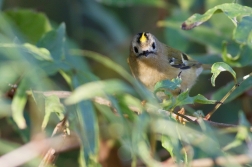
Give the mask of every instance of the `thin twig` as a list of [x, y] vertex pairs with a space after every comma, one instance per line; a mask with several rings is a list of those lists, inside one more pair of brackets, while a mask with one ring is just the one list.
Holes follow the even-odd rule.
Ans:
[[[67, 132], [67, 116], [65, 116], [63, 120], [58, 123], [54, 129], [53, 134], [52, 132], [52, 137], [59, 133], [61, 133], [61, 135], [59, 136], [61, 136], [63, 140], [62, 143], [63, 146], [64, 142], [64, 141], [68, 135]], [[57, 155], [56, 151], [53, 147], [49, 149], [45, 155], [43, 159], [39, 165], [39, 167], [45, 167], [54, 163], [56, 159]]]
[[210, 120], [209, 119], [216, 111], [225, 101], [233, 92], [236, 88], [240, 86], [245, 80], [252, 76], [252, 73], [249, 74], [243, 77], [242, 81], [241, 81], [233, 86], [231, 90], [228, 92], [227, 93], [214, 108], [211, 112], [208, 113], [205, 117], [206, 120]]

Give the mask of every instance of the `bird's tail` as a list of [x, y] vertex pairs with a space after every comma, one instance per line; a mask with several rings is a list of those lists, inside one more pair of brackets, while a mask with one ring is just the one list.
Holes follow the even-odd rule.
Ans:
[[206, 70], [211, 70], [211, 66], [213, 65], [210, 64], [202, 64], [203, 69]]

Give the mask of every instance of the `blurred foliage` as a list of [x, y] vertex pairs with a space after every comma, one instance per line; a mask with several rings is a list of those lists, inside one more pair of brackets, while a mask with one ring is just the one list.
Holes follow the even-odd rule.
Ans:
[[[58, 122], [67, 116], [68, 131], [77, 133], [81, 144], [80, 149], [73, 150], [73, 154], [60, 154], [56, 160], [55, 166], [135, 166], [144, 164], [150, 166], [161, 166], [161, 161], [165, 160], [172, 156], [178, 163], [182, 162], [188, 165], [195, 159], [206, 158], [224, 157], [250, 153], [251, 137], [250, 124], [252, 120], [251, 83], [251, 19], [252, 3], [247, 1], [239, 1], [235, 3], [231, 0], [208, 0], [166, 1], [162, 0], [152, 1], [135, 0], [121, 1], [114, 0], [48, 1], [9, 0], [0, 2], [1, 11], [0, 16], [0, 89], [1, 96], [0, 101], [0, 136], [1, 150], [0, 155], [4, 155], [33, 139], [40, 133], [50, 136]], [[177, 97], [173, 97], [168, 90], [175, 89], [180, 85], [180, 78], [169, 81], [162, 81], [156, 84], [155, 93], [163, 90], [171, 99], [159, 103], [156, 98], [130, 75], [126, 60], [129, 53], [129, 47], [132, 36], [141, 31], [151, 32], [163, 42], [188, 54], [195, 59], [203, 63], [213, 64], [211, 74], [202, 75], [192, 90], [183, 92]], [[202, 110], [206, 115], [215, 105], [233, 86], [242, 81], [244, 81], [230, 96], [225, 103], [213, 116], [210, 120], [224, 123], [237, 124], [230, 133], [227, 129], [220, 129], [214, 128], [198, 116], [199, 124], [187, 123], [185, 125], [173, 117], [167, 110], [175, 112], [183, 106], [188, 114], [195, 114]], [[60, 90], [74, 91], [67, 99], [56, 96], [46, 96], [43, 92], [51, 91], [55, 92]], [[107, 106], [94, 102], [98, 96], [111, 102]], [[101, 161], [101, 153], [104, 149], [110, 155]], [[34, 166], [34, 162], [28, 162], [23, 166]], [[138, 114], [131, 111], [133, 105]], [[189, 31], [182, 30], [181, 26], [185, 29], [193, 29]], [[241, 166], [237, 164], [230, 164], [234, 166]], [[33, 100], [35, 105], [31, 105]]]

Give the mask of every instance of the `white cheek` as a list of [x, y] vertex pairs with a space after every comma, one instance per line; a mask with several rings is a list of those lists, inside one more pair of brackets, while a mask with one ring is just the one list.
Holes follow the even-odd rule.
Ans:
[[203, 69], [201, 66], [200, 68], [196, 69], [196, 76], [198, 76], [202, 73]]

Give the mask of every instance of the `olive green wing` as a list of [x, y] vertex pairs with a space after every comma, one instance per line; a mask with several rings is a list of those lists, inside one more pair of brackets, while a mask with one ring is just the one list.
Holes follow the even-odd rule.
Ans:
[[167, 52], [166, 50], [167, 55], [170, 65], [176, 68], [184, 69], [188, 69], [197, 64], [200, 64], [196, 61], [193, 61], [193, 60], [189, 58], [189, 56], [184, 53], [180, 51], [175, 49], [168, 46], [166, 46]]

